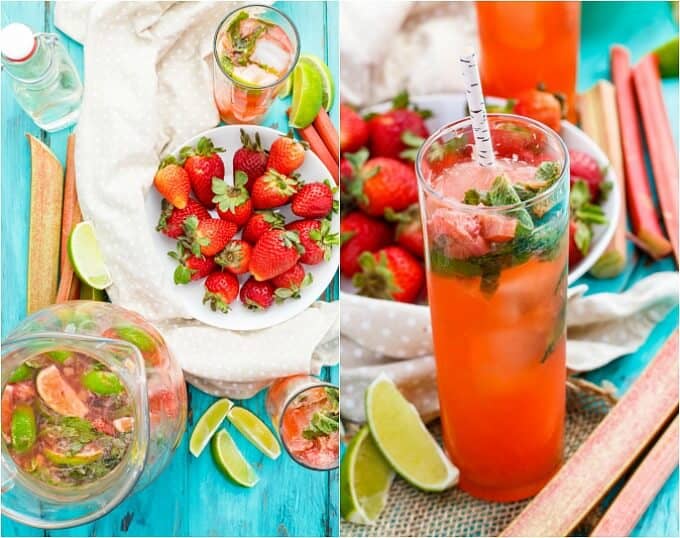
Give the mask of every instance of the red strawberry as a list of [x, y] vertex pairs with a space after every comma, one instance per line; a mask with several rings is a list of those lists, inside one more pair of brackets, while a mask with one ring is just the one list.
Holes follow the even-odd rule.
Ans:
[[298, 191], [299, 185], [298, 179], [294, 177], [288, 177], [279, 173], [275, 170], [269, 169], [265, 174], [257, 178], [254, 183], [251, 192], [252, 203], [255, 209], [267, 209], [277, 207], [288, 203], [292, 196]]
[[335, 188], [331, 186], [330, 181], [326, 180], [323, 182], [316, 182], [303, 185], [299, 191], [292, 198], [291, 210], [296, 215], [305, 218], [321, 218], [325, 217], [332, 211], [338, 209], [339, 205], [333, 198]]
[[364, 251], [374, 252], [386, 246], [391, 242], [392, 234], [390, 227], [381, 220], [372, 218], [359, 211], [354, 211], [344, 216], [341, 220], [341, 241], [340, 266], [342, 273], [349, 278], [361, 269], [357, 260]]
[[212, 218], [200, 221], [195, 217], [189, 217], [185, 221], [183, 226], [185, 233], [181, 240], [191, 251], [196, 256], [213, 256], [220, 252], [237, 232], [237, 227], [234, 223], [219, 219]]
[[592, 200], [597, 201], [600, 195], [600, 186], [604, 179], [604, 175], [596, 160], [590, 154], [575, 150], [569, 150], [571, 184], [575, 183], [578, 179], [583, 179], [588, 186]]
[[382, 216], [388, 207], [397, 212], [402, 211], [418, 200], [417, 183], [413, 166], [409, 166], [395, 159], [380, 157], [367, 160], [368, 153], [365, 149], [359, 152], [348, 156], [354, 167], [355, 173], [349, 187], [349, 192], [363, 211], [372, 216]]
[[252, 213], [252, 202], [249, 194], [245, 186], [248, 180], [247, 175], [241, 171], [236, 171], [234, 178], [234, 186], [228, 186], [225, 181], [217, 179], [213, 179], [213, 190], [214, 196], [213, 201], [217, 204], [216, 208], [219, 216], [222, 219], [236, 224], [238, 228], [242, 227], [249, 219]]
[[413, 302], [417, 297], [424, 283], [424, 270], [420, 262], [404, 249], [397, 246], [391, 246], [374, 253], [363, 253], [360, 257], [361, 272], [353, 276], [353, 283], [357, 288], [360, 295], [403, 302]]
[[179, 262], [179, 264], [174, 273], [174, 281], [176, 285], [184, 284], [204, 278], [214, 271], [216, 267], [213, 257], [203, 256], [195, 256], [185, 249], [181, 241], [177, 245], [177, 251], [168, 253], [169, 256]]
[[330, 259], [333, 246], [340, 244], [338, 233], [334, 234], [330, 233], [330, 224], [328, 220], [309, 220], [305, 219], [292, 222], [286, 225], [286, 229], [294, 231], [299, 235], [300, 242], [304, 248], [304, 252], [300, 259], [301, 262], [309, 265], [315, 265]]
[[189, 176], [185, 170], [179, 165], [174, 157], [169, 156], [162, 161], [154, 178], [154, 185], [160, 194], [172, 205], [180, 209], [184, 209], [188, 203], [191, 186]]
[[284, 217], [278, 213], [270, 211], [261, 211], [253, 214], [246, 224], [242, 232], [242, 239], [251, 244], [255, 244], [264, 232], [274, 229], [283, 229], [285, 221]]
[[344, 192], [345, 188], [345, 184], [352, 178], [353, 172], [352, 166], [348, 159], [343, 156], [340, 161], [340, 172], [341, 184]]
[[308, 147], [307, 143], [296, 140], [290, 135], [278, 137], [272, 144], [269, 151], [268, 168], [272, 169], [287, 177], [303, 164], [305, 157], [305, 152]]
[[96, 430], [106, 435], [111, 436], [115, 436], [115, 430], [112, 424], [101, 417], [97, 417], [91, 421], [91, 426]]
[[342, 153], [349, 152], [356, 152], [367, 144], [369, 136], [368, 126], [364, 119], [353, 109], [345, 104], [340, 104], [340, 132], [339, 136], [340, 144], [340, 149]]
[[259, 282], [252, 277], [251, 277], [243, 285], [240, 292], [240, 300], [248, 309], [265, 309], [270, 307], [274, 301], [274, 288], [271, 283], [267, 281]]
[[304, 269], [300, 263], [296, 263], [292, 268], [270, 280], [275, 289], [275, 296], [277, 303], [289, 298], [300, 298], [300, 290], [312, 282], [312, 277], [311, 273], [305, 273]]
[[246, 188], [250, 191], [255, 180], [266, 172], [268, 157], [266, 151], [262, 149], [259, 133], [255, 134], [254, 142], [245, 131], [241, 128], [241, 139], [242, 147], [235, 152], [233, 158], [233, 167], [234, 173], [241, 171], [245, 173], [248, 179]]
[[247, 273], [252, 253], [252, 247], [245, 241], [237, 239], [232, 239], [225, 247], [215, 258], [215, 262], [220, 266], [228, 270], [235, 275]]
[[438, 174], [457, 163], [465, 160], [469, 160], [472, 154], [472, 145], [470, 144], [466, 135], [462, 135], [443, 142], [435, 141], [429, 148], [426, 153], [425, 158], [432, 173]]
[[159, 389], [149, 394], [149, 409], [152, 421], [159, 420], [154, 417], [163, 414], [164, 414], [170, 417], [174, 417], [178, 416], [179, 410], [178, 402], [175, 393], [167, 389]]
[[226, 151], [223, 148], [215, 147], [210, 139], [206, 137], [201, 137], [194, 148], [188, 147], [180, 149], [180, 158], [184, 159], [184, 168], [188, 174], [194, 194], [197, 198], [206, 208], [210, 209], [214, 208], [212, 184], [213, 186], [213, 178], [218, 178], [223, 179], [225, 173], [223, 161], [217, 153]]
[[370, 147], [372, 157], [387, 157], [395, 159], [401, 158], [404, 151], [412, 148], [414, 142], [409, 142], [408, 137], [424, 139], [428, 137], [429, 133], [424, 120], [432, 114], [428, 111], [423, 111], [409, 108], [409, 98], [407, 92], [402, 92], [393, 99], [392, 110], [372, 117], [368, 122], [371, 142]]
[[541, 122], [556, 131], [559, 132], [561, 126], [562, 106], [556, 96], [548, 92], [532, 89], [521, 93], [517, 98], [513, 111], [515, 114], [528, 117]]
[[161, 232], [171, 238], [176, 239], [182, 235], [183, 231], [182, 224], [188, 217], [193, 216], [197, 217], [199, 221], [206, 219], [211, 218], [210, 213], [199, 203], [189, 197], [186, 207], [182, 209], [175, 208], [170, 203], [165, 200], [162, 201], [162, 210], [156, 230]]
[[208, 303], [212, 311], [219, 311], [225, 313], [229, 312], [229, 305], [238, 297], [239, 291], [239, 281], [232, 273], [226, 272], [214, 272], [209, 275], [204, 283], [206, 291], [203, 300], [204, 304]]
[[400, 213], [396, 213], [389, 209], [386, 213], [386, 217], [388, 221], [397, 223], [395, 230], [395, 238], [396, 242], [407, 250], [421, 259], [424, 259], [424, 244], [423, 231], [419, 204], [414, 204], [406, 210]]
[[254, 246], [249, 267], [249, 271], [256, 280], [261, 281], [268, 280], [286, 271], [298, 262], [304, 250], [297, 233], [293, 231], [273, 230], [264, 233]]
[[490, 123], [492, 140], [495, 154], [498, 156], [512, 158], [516, 156], [521, 160], [535, 165], [536, 156], [539, 154], [544, 142], [543, 138], [534, 128], [530, 128], [516, 120], [503, 118], [493, 118]]

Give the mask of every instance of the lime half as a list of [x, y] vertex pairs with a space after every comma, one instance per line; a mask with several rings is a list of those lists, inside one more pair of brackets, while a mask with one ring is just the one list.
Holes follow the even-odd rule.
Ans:
[[109, 286], [112, 282], [111, 276], [104, 262], [97, 240], [95, 233], [94, 228], [90, 222], [85, 221], [77, 224], [71, 233], [68, 243], [68, 253], [74, 269], [79, 278], [86, 284], [97, 290], [101, 290]]
[[302, 54], [299, 61], [308, 63], [315, 68], [321, 79], [322, 87], [322, 107], [327, 111], [329, 111], [334, 101], [335, 95], [335, 83], [330, 70], [326, 63], [317, 56], [310, 54]]
[[362, 524], [371, 524], [376, 521], [386, 504], [390, 487], [392, 483], [395, 473], [374, 442], [368, 426], [364, 426], [354, 437], [348, 447], [341, 464], [340, 476], [341, 500], [341, 515], [345, 520]]
[[455, 484], [458, 478], [458, 470], [454, 467], [426, 428], [415, 407], [403, 397], [392, 381], [382, 374], [366, 390], [366, 412], [369, 428], [378, 447], [397, 473], [413, 485], [425, 491], [441, 491]]
[[190, 440], [189, 449], [192, 455], [198, 457], [222, 423], [229, 412], [233, 405], [231, 401], [225, 398], [219, 400], [210, 406], [206, 412], [202, 415], [193, 430]]
[[213, 437], [212, 444], [212, 452], [216, 463], [221, 470], [229, 477], [237, 483], [246, 487], [252, 487], [257, 483], [259, 479], [255, 472], [248, 462], [243, 457], [230, 435], [225, 430], [221, 430]]
[[292, 102], [290, 114], [290, 125], [298, 129], [305, 128], [313, 122], [322, 106], [323, 85], [317, 70], [310, 62], [300, 61], [296, 67], [294, 73], [292, 98]]
[[264, 454], [272, 459], [278, 458], [281, 452], [279, 444], [274, 435], [259, 418], [247, 409], [240, 407], [233, 407], [227, 414], [228, 419], [244, 437], [245, 437]]

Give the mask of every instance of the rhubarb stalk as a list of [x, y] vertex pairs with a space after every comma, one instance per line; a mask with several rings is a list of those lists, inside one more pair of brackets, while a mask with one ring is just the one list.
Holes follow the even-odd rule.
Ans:
[[678, 437], [679, 433], [678, 416], [673, 421], [653, 447], [616, 497], [600, 520], [590, 536], [628, 536], [667, 480], [678, 465]]
[[658, 67], [658, 59], [651, 54], [644, 57], [633, 70], [633, 78], [652, 167], [659, 202], [666, 230], [670, 240], [677, 262], [679, 253], [678, 249], [679, 219], [679, 203], [678, 180], [679, 174], [677, 154], [668, 116], [664, 103]]
[[624, 156], [624, 166], [627, 200], [632, 227], [636, 238], [635, 243], [655, 258], [664, 257], [672, 251], [671, 243], [666, 239], [658, 221], [652, 198], [649, 181], [645, 165], [641, 134], [639, 126], [628, 50], [620, 46], [614, 46], [611, 51], [611, 64], [612, 78], [616, 88], [620, 128], [623, 135], [621, 139]]
[[617, 404], [602, 421], [594, 431], [544, 488], [503, 532], [500, 536], [567, 536], [611, 488], [673, 415], [677, 413], [678, 403], [678, 333], [676, 329], [652, 361]]
[[618, 114], [616, 106], [616, 91], [613, 85], [608, 81], [599, 82], [582, 96], [581, 103], [581, 125], [583, 129], [598, 145], [605, 153], [615, 174], [620, 200], [621, 208], [612, 240], [603, 254], [597, 261], [590, 271], [592, 275], [598, 278], [610, 278], [619, 274], [624, 270], [627, 260], [626, 235], [626, 204], [623, 159], [619, 126]]
[[64, 183], [64, 174], [62, 165], [47, 146], [32, 135], [28, 134], [31, 157], [31, 190], [28, 256], [27, 309], [30, 314], [53, 303], [56, 297], [60, 255], [60, 236], [62, 199]]

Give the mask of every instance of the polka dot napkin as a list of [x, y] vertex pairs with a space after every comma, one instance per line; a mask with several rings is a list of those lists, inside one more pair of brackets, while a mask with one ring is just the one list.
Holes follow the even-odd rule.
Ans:
[[172, 292], [173, 283], [158, 278], [152, 239], [157, 232], [149, 226], [144, 206], [160, 156], [186, 139], [219, 123], [219, 117], [212, 96], [212, 40], [218, 23], [238, 2], [61, 2], [56, 4], [56, 23], [59, 29], [84, 45], [84, 99], [77, 130], [76, 159], [78, 196], [84, 215], [94, 223], [106, 262], [115, 283], [107, 290], [112, 302], [136, 311], [157, 325], [191, 381], [213, 393], [239, 398], [251, 396], [273, 378], [304, 372], [315, 372], [325, 363], [337, 362], [337, 353], [317, 352], [318, 345], [337, 340], [337, 304], [319, 303], [284, 324], [266, 330], [244, 333], [221, 330], [193, 321]]
[[[431, 335], [429, 309], [425, 306], [406, 304], [367, 298], [344, 292], [341, 295], [341, 360], [342, 414], [345, 419], [356, 422], [364, 422], [364, 393], [367, 387], [379, 374], [384, 373], [394, 380], [406, 398], [415, 405], [425, 420], [436, 417], [439, 411], [436, 387], [436, 376]], [[659, 272], [639, 281], [622, 294], [605, 293], [583, 296], [588, 287], [582, 285], [568, 289], [567, 318], [567, 367], [574, 372], [588, 371], [598, 368], [623, 355], [636, 351], [644, 342], [653, 328], [678, 302], [678, 272]], [[451, 335], [455, 337], [456, 327], [451, 327]]]

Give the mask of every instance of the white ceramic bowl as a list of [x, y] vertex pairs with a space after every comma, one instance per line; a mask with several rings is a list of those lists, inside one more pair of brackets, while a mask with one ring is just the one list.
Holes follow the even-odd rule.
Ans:
[[[305, 265], [305, 270], [312, 274], [313, 280], [311, 284], [301, 290], [301, 297], [297, 299], [289, 299], [280, 304], [274, 304], [266, 310], [250, 310], [243, 306], [239, 299], [233, 302], [229, 313], [215, 312], [202, 303], [204, 291], [204, 280], [198, 281], [180, 286], [173, 286], [175, 300], [182, 302], [190, 314], [197, 320], [216, 327], [234, 330], [253, 330], [266, 328], [286, 321], [302, 311], [320, 297], [333, 278], [339, 265], [339, 247], [335, 247], [330, 260], [314, 266]], [[253, 137], [258, 132], [264, 148], [269, 148], [275, 139], [286, 134], [267, 127], [230, 125], [215, 128], [199, 134], [182, 143], [172, 154], [176, 155], [182, 146], [192, 146], [203, 136], [210, 138], [216, 146], [226, 150], [221, 156], [225, 166], [225, 182], [233, 184], [232, 158], [235, 151], [241, 147], [240, 130], [242, 128]], [[154, 255], [158, 261], [158, 277], [173, 283], [173, 274], [177, 263], [166, 254], [175, 249], [176, 241], [160, 233], [154, 233]], [[311, 151], [307, 151], [303, 166], [297, 171], [306, 183], [322, 181], [326, 179], [333, 181], [330, 173], [317, 156]], [[146, 209], [148, 224], [151, 228], [156, 228], [161, 206], [161, 197], [155, 189], [151, 189], [146, 199]], [[298, 219], [288, 205], [277, 209], [285, 218], [287, 223]], [[331, 227], [332, 233], [339, 233], [340, 221], [336, 212], [332, 218]], [[247, 279], [247, 275], [241, 275], [239, 280], [242, 285]], [[217, 216], [216, 212], [212, 211], [213, 216]], [[240, 231], [235, 237], [240, 238]], [[336, 199], [340, 199], [337, 192]]]
[[[619, 190], [614, 171], [604, 153], [595, 142], [576, 126], [564, 120], [561, 135], [568, 148], [581, 151], [593, 156], [600, 166], [607, 169], [605, 180], [612, 183], [612, 190], [602, 206], [608, 220], [608, 224], [594, 227], [594, 233], [590, 251], [579, 263], [570, 270], [567, 283], [571, 285], [588, 271], [602, 254], [612, 238], [621, 207]], [[423, 109], [432, 110], [432, 116], [427, 122], [428, 129], [433, 132], [445, 125], [465, 117], [466, 113], [466, 102], [464, 94], [460, 93], [453, 94], [439, 94], [416, 97], [411, 97], [411, 102]], [[382, 103], [365, 109], [364, 113], [374, 112], [379, 113], [390, 109], [390, 103]], [[345, 280], [342, 287], [347, 291], [351, 291], [351, 285]], [[495, 102], [494, 98], [488, 101]]]

